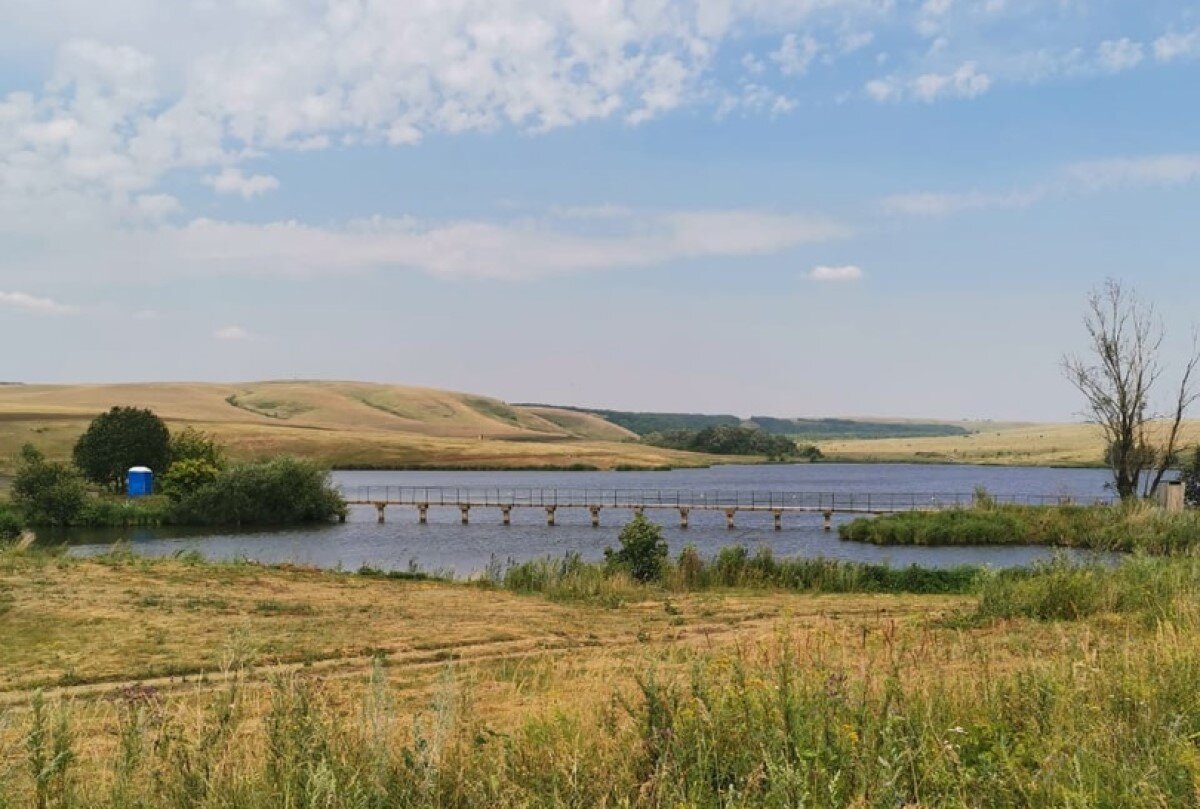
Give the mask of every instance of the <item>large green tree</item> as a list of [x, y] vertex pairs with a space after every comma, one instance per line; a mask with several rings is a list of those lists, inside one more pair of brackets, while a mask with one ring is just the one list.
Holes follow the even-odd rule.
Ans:
[[114, 407], [109, 411], [96, 417], [74, 447], [74, 462], [88, 480], [115, 491], [124, 491], [127, 469], [136, 466], [146, 466], [160, 473], [165, 471], [171, 459], [171, 447], [169, 430], [163, 421], [150, 410], [130, 407]]

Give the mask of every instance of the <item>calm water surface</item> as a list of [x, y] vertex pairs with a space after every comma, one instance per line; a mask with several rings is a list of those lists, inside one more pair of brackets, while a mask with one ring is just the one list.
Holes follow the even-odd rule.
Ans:
[[[390, 506], [385, 524], [378, 525], [373, 507], [354, 507], [346, 524], [242, 533], [166, 528], [72, 532], [68, 539], [76, 554], [105, 552], [116, 541], [126, 541], [144, 555], [167, 555], [193, 550], [213, 559], [244, 558], [267, 563], [289, 562], [323, 567], [405, 569], [415, 564], [426, 570], [446, 570], [462, 577], [483, 569], [492, 559], [519, 561], [577, 551], [586, 559], [602, 559], [604, 547], [616, 544], [619, 527], [630, 518], [628, 511], [609, 509], [602, 513], [600, 529], [592, 528], [586, 509], [560, 509], [555, 527], [548, 527], [541, 509], [514, 509], [511, 527], [501, 527], [499, 509], [473, 508], [470, 526], [461, 526], [456, 508], [430, 508], [428, 525], [418, 525], [415, 509]], [[1088, 498], [1105, 496], [1105, 470], [913, 465], [864, 465], [818, 464], [790, 466], [730, 466], [666, 472], [336, 472], [333, 476], [337, 486], [400, 486], [517, 488], [738, 490], [941, 495], [968, 494], [981, 485], [996, 495], [1049, 495]], [[845, 542], [822, 530], [820, 514], [784, 516], [784, 531], [774, 531], [770, 513], [741, 513], [735, 530], [726, 530], [722, 513], [692, 511], [690, 529], [678, 529], [675, 511], [651, 511], [646, 516], [661, 523], [673, 555], [690, 543], [707, 556], [730, 544], [770, 547], [778, 556], [799, 556], [936, 567], [971, 563], [1003, 567], [1020, 566], [1052, 556], [1056, 551], [1039, 547], [992, 547], [893, 548]]]

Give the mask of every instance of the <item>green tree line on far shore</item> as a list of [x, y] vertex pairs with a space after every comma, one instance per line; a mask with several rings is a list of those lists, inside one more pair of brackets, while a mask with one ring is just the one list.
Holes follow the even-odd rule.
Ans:
[[782, 435], [770, 434], [762, 430], [729, 425], [718, 425], [695, 430], [672, 430], [653, 433], [642, 439], [647, 443], [665, 448], [720, 455], [763, 456], [777, 460], [791, 459], [801, 457], [814, 461], [823, 458], [821, 451], [813, 445], [800, 446], [792, 439]]

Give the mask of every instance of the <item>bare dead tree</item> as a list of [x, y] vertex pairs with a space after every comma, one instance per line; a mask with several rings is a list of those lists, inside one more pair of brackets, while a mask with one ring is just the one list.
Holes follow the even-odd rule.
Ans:
[[1084, 322], [1089, 340], [1090, 357], [1068, 356], [1063, 359], [1064, 374], [1085, 398], [1087, 419], [1101, 427], [1107, 443], [1107, 456], [1117, 494], [1123, 499], [1135, 499], [1144, 480], [1144, 496], [1154, 497], [1178, 455], [1183, 423], [1189, 409], [1200, 397], [1196, 384], [1196, 372], [1200, 364], [1200, 344], [1195, 337], [1170, 409], [1164, 413], [1154, 412], [1152, 397], [1163, 373], [1160, 357], [1165, 333], [1153, 307], [1117, 281], [1111, 279], [1090, 295]]

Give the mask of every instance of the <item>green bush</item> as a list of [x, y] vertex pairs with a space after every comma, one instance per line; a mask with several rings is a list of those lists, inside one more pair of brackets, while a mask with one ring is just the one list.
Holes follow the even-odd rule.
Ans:
[[159, 479], [159, 488], [164, 495], [174, 502], [179, 502], [207, 485], [216, 481], [221, 475], [221, 468], [210, 460], [202, 457], [184, 458], [174, 461], [166, 473]]
[[27, 443], [21, 451], [16, 474], [12, 486], [12, 500], [21, 510], [27, 523], [37, 525], [68, 526], [75, 522], [87, 503], [87, 497], [83, 482], [75, 470], [64, 464], [47, 462], [41, 452]]
[[309, 461], [283, 457], [264, 462], [236, 465], [224, 471], [215, 479], [183, 497], [171, 510], [172, 521], [183, 524], [241, 526], [264, 525], [281, 525], [329, 521], [346, 513], [346, 505], [338, 492], [331, 487], [327, 472]]
[[222, 469], [227, 465], [224, 450], [213, 437], [188, 425], [183, 431], [171, 436], [169, 445], [171, 467], [183, 461], [203, 461], [213, 468]]
[[635, 580], [642, 582], [659, 581], [662, 577], [668, 554], [668, 546], [662, 535], [661, 527], [646, 519], [644, 515], [639, 513], [622, 530], [619, 536], [621, 546], [617, 551], [606, 547], [605, 556], [610, 568], [626, 570]]
[[8, 541], [16, 539], [21, 535], [24, 529], [24, 522], [20, 515], [9, 509], [5, 508], [0, 508], [0, 541]]
[[98, 528], [109, 528], [159, 525], [169, 521], [169, 514], [161, 498], [140, 498], [136, 500], [90, 499], [71, 524], [75, 526]]

